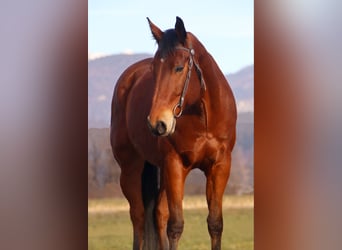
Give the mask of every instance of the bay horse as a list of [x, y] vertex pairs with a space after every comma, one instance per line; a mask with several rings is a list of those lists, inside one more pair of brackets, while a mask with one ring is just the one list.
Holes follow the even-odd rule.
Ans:
[[177, 16], [175, 28], [163, 32], [147, 18], [152, 34], [158, 45], [158, 49], [153, 57], [137, 62], [126, 69], [117, 81], [112, 100], [111, 129], [111, 142], [113, 154], [121, 168], [120, 186], [130, 205], [130, 215], [133, 226], [133, 249], [176, 249], [183, 230], [184, 222], [182, 206], [185, 179], [189, 172], [196, 167], [202, 170], [206, 177], [206, 196], [209, 213], [207, 219], [208, 230], [211, 240], [211, 249], [221, 249], [221, 237], [223, 229], [222, 206], [223, 194], [230, 174], [231, 154], [235, 143], [237, 114], [235, 100], [230, 86], [213, 58], [197, 38], [191, 33], [186, 31], [182, 19]]

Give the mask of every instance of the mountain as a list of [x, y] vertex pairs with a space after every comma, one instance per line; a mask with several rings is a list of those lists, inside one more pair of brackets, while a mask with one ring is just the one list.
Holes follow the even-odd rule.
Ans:
[[[134, 54], [130, 55], [124, 54], [118, 54], [104, 57], [88, 61], [88, 128], [102, 128], [109, 127], [110, 122], [110, 117], [111, 101], [115, 84], [122, 72], [130, 65], [138, 61], [153, 56], [149, 54]], [[236, 98], [238, 110], [240, 112], [249, 112], [254, 110], [253, 106], [254, 77], [254, 65], [246, 67], [235, 73], [227, 75], [226, 76]]]

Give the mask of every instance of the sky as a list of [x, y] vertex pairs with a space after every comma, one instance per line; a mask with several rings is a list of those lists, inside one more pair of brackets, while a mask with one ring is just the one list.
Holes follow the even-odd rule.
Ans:
[[156, 44], [152, 37], [146, 17], [147, 17], [162, 30], [174, 28], [176, 16], [182, 17], [186, 30], [192, 32], [202, 43], [215, 59], [222, 71], [226, 74], [236, 72], [246, 66], [254, 64], [254, 1], [250, 0], [233, 0], [203, 1], [199, 0], [195, 1], [173, 0], [164, 2], [159, 0], [146, 0], [142, 1], [134, 0], [120, 1], [104, 0], [100, 1], [96, 0], [89, 0], [88, 5], [88, 53], [90, 56], [99, 55], [107, 55], [123, 53], [145, 53], [154, 54], [157, 48]]

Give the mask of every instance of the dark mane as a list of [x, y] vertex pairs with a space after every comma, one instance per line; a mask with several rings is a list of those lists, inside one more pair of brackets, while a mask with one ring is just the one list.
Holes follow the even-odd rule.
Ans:
[[176, 46], [180, 43], [177, 33], [175, 30], [176, 29], [168, 29], [170, 30], [166, 30], [163, 35], [158, 46], [158, 49], [160, 53], [162, 58], [163, 58], [169, 55], [174, 51]]

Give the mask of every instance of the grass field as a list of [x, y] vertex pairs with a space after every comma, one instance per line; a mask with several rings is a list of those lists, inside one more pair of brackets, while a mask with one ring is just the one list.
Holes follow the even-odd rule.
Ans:
[[[107, 199], [103, 200], [88, 200], [88, 250], [105, 250], [110, 249], [123, 250], [132, 248], [132, 228], [128, 212], [128, 206], [126, 200], [122, 199]], [[222, 240], [222, 250], [252, 250], [254, 246], [253, 241], [253, 222], [254, 218], [253, 207], [253, 196], [226, 196], [223, 203], [224, 229]], [[205, 250], [210, 249], [210, 238], [207, 229], [206, 218], [208, 213], [206, 207], [205, 197], [201, 196], [193, 196], [184, 198], [184, 215], [185, 225], [183, 233], [179, 243], [179, 249], [192, 250]]]

